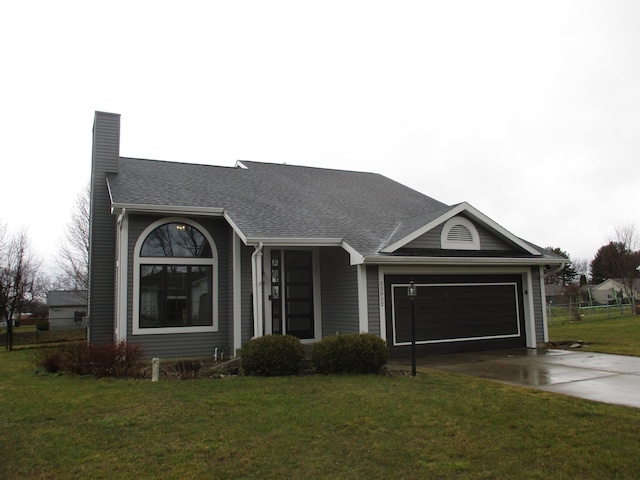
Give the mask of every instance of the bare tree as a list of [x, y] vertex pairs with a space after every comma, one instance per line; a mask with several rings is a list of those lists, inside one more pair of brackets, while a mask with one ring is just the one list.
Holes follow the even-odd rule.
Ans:
[[88, 290], [89, 243], [90, 199], [90, 186], [88, 183], [77, 196], [71, 214], [64, 236], [59, 245], [59, 252], [56, 258], [56, 263], [61, 270], [56, 279], [56, 286], [62, 289], [82, 291]]
[[608, 278], [618, 282], [625, 295], [630, 301], [635, 315], [635, 284], [639, 275], [638, 267], [640, 266], [640, 252], [638, 248], [640, 244], [640, 238], [634, 224], [621, 227], [615, 229], [615, 239], [599, 249], [591, 263], [592, 276], [595, 282], [601, 282]]
[[45, 278], [40, 273], [41, 262], [33, 256], [27, 232], [25, 229], [7, 239], [5, 230], [0, 257], [0, 314], [7, 324], [6, 348], [10, 351], [12, 347], [13, 323], [14, 318], [20, 315], [29, 304], [36, 299], [43, 297], [46, 286]]
[[633, 314], [636, 314], [635, 288], [635, 284], [639, 276], [640, 260], [640, 237], [638, 232], [633, 224], [629, 224], [615, 229], [615, 242], [622, 246], [622, 250], [621, 255], [614, 257], [612, 266], [617, 280], [620, 282], [625, 293], [630, 300], [632, 307]]

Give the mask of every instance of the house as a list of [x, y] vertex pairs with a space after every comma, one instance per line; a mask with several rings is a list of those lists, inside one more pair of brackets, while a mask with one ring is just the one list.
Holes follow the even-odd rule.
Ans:
[[[616, 305], [620, 303], [629, 303], [629, 296], [626, 291], [621, 280], [617, 279], [608, 279], [597, 285], [592, 287], [590, 291], [593, 301], [603, 305], [612, 304]], [[640, 279], [634, 279], [634, 295], [637, 303], [640, 299]]]
[[370, 332], [385, 339], [392, 356], [409, 356], [411, 347], [410, 307], [406, 289], [413, 279], [419, 290], [415, 301], [417, 353], [421, 354], [518, 347], [534, 347], [547, 340], [544, 283], [545, 268], [561, 268], [567, 260], [545, 251], [513, 234], [466, 202], [449, 206], [378, 174], [246, 161], [227, 167], [127, 158], [119, 156], [120, 115], [96, 112], [94, 121], [91, 190], [89, 320], [89, 342], [124, 340], [141, 344], [147, 355], [168, 358], [211, 355], [218, 348], [233, 354], [253, 337], [271, 334], [292, 334], [309, 344], [336, 333]]
[[566, 287], [562, 285], [554, 284], [546, 284], [545, 287], [546, 305], [555, 305], [569, 303], [570, 299], [566, 292]]
[[88, 303], [86, 290], [67, 291], [53, 290], [47, 293], [47, 303], [49, 307], [49, 323], [50, 329], [68, 329], [81, 328], [85, 326], [84, 320], [87, 316]]

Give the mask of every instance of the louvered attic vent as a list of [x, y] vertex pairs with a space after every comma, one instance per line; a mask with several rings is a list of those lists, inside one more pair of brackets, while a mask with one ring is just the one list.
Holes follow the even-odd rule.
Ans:
[[441, 248], [446, 249], [469, 250], [480, 250], [480, 242], [478, 233], [473, 223], [466, 218], [457, 216], [448, 220], [443, 227], [441, 237]]
[[473, 242], [473, 238], [471, 233], [468, 228], [462, 225], [457, 224], [452, 226], [447, 235], [447, 242]]

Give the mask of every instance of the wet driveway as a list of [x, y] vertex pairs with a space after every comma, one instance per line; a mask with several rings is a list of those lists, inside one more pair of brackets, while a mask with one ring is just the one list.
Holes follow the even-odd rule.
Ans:
[[[536, 388], [547, 391], [569, 395], [601, 402], [640, 408], [640, 357], [614, 355], [588, 352], [542, 349], [517, 349], [430, 356], [419, 358], [417, 362], [418, 372], [432, 370], [490, 379], [513, 385]], [[392, 360], [389, 368], [411, 369], [411, 359]]]

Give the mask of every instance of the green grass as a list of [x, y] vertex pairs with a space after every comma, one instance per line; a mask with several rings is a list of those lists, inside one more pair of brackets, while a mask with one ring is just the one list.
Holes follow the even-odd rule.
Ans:
[[640, 356], [640, 315], [630, 315], [613, 318], [607, 318], [606, 314], [588, 316], [579, 321], [572, 322], [568, 317], [554, 319], [554, 324], [549, 326], [549, 337], [552, 342], [559, 342], [567, 340], [584, 341], [582, 350], [607, 353]]
[[637, 478], [640, 462], [637, 452], [640, 427], [640, 410], [597, 403], [483, 380], [443, 374], [412, 376], [317, 376], [278, 378], [237, 377], [219, 380], [161, 381], [103, 379], [34, 373], [33, 351], [0, 352], [0, 439], [1, 443], [0, 478], [183, 479], [221, 478], [232, 479], [352, 479], [423, 478], [490, 479]]

